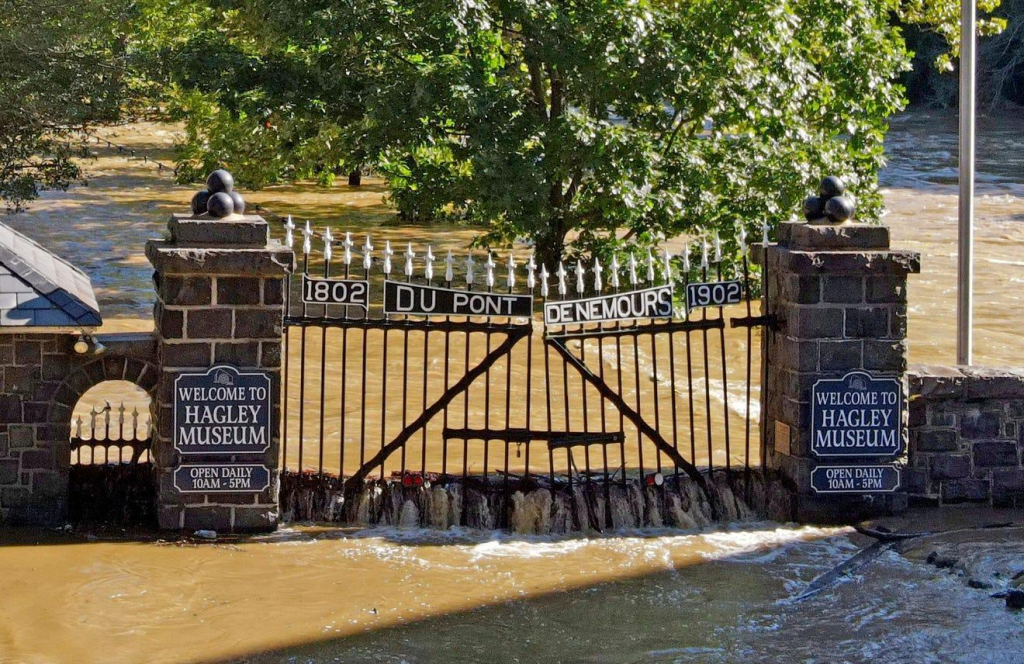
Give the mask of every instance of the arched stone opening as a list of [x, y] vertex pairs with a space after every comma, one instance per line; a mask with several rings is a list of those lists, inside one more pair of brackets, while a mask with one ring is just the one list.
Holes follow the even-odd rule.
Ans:
[[112, 525], [149, 525], [154, 519], [155, 495], [149, 457], [149, 442], [154, 424], [151, 405], [158, 372], [156, 365], [143, 360], [110, 354], [87, 361], [72, 370], [55, 391], [48, 414], [51, 447], [67, 483], [65, 513], [72, 523], [100, 523]]

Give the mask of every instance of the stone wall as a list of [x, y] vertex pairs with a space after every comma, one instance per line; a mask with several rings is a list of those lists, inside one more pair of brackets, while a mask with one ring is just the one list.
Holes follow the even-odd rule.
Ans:
[[106, 339], [107, 350], [101, 355], [79, 355], [72, 350], [78, 335], [65, 333], [18, 332], [0, 334], [0, 523], [62, 525], [65, 521], [67, 512], [71, 422], [72, 411], [83, 394], [93, 386], [107, 380], [129, 380], [150, 391], [157, 379], [155, 367], [149, 362], [154, 346], [148, 335], [112, 335]]
[[910, 439], [907, 481], [912, 500], [934, 504], [964, 503], [968, 502], [1017, 507], [1024, 505], [1024, 369], [995, 369], [979, 367], [946, 367], [917, 365], [910, 368]]

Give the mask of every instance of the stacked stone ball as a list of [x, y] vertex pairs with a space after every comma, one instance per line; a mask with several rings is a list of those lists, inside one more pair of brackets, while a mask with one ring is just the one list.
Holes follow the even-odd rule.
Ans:
[[811, 221], [818, 219], [826, 218], [833, 223], [842, 223], [852, 218], [855, 212], [855, 206], [853, 200], [845, 194], [845, 186], [841, 179], [835, 176], [829, 176], [822, 180], [817, 195], [808, 198], [804, 201], [803, 210], [806, 220]]
[[192, 213], [197, 216], [207, 213], [213, 218], [223, 218], [233, 214], [243, 214], [245, 210], [245, 202], [241, 195], [233, 190], [234, 183], [232, 175], [227, 170], [219, 169], [211, 172], [206, 181], [207, 189], [199, 192], [193, 197], [191, 204]]

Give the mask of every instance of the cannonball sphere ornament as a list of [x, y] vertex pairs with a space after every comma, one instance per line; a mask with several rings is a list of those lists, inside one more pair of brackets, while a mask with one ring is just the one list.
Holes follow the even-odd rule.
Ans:
[[243, 197], [236, 191], [232, 191], [228, 193], [233, 202], [233, 209], [235, 214], [243, 214], [246, 206]]
[[829, 199], [825, 205], [825, 215], [832, 223], [841, 223], [849, 220], [853, 217], [855, 210], [854, 204], [852, 200], [845, 196], [836, 196]]
[[826, 201], [837, 196], [842, 196], [845, 192], [845, 185], [841, 179], [835, 176], [828, 176], [822, 180], [818, 190], [819, 197]]
[[207, 190], [203, 190], [196, 193], [191, 202], [191, 208], [192, 214], [197, 216], [203, 214], [207, 211], [207, 206], [211, 193]]
[[219, 169], [210, 173], [206, 181], [208, 190], [212, 193], [220, 193], [218, 192], [230, 193], [233, 189], [234, 184], [233, 177], [229, 172], [223, 169]]
[[210, 215], [215, 218], [222, 218], [231, 215], [234, 211], [234, 204], [230, 194], [223, 192], [218, 192], [211, 195], [207, 205], [207, 209]]
[[811, 221], [825, 217], [825, 206], [826, 200], [817, 196], [813, 196], [805, 199], [803, 206], [803, 212], [806, 220]]

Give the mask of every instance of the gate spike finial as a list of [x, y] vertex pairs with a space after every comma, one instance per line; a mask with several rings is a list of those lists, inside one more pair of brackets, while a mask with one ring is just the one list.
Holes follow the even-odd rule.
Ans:
[[532, 292], [536, 285], [536, 278], [535, 274], [536, 268], [536, 264], [534, 254], [531, 254], [526, 265], [527, 273], [527, 286]]
[[81, 438], [82, 430], [82, 426], [83, 422], [81, 416], [79, 415], [76, 421], [76, 431], [75, 438]]
[[291, 215], [288, 215], [286, 222], [284, 226], [286, 232], [285, 239], [285, 243], [288, 248], [293, 248], [294, 244], [294, 233], [295, 227]]
[[307, 219], [305, 226], [302, 231], [303, 238], [303, 252], [306, 256], [311, 253], [311, 240], [313, 232], [310, 222]]
[[648, 248], [647, 253], [646, 265], [647, 271], [647, 280], [649, 284], [653, 284], [655, 277], [655, 263], [652, 251]]
[[581, 261], [577, 260], [575, 268], [576, 280], [576, 289], [578, 293], [582, 295], [585, 290], [585, 276], [586, 270], [584, 269]]
[[632, 286], [635, 286], [637, 283], [637, 262], [634, 254], [630, 253], [628, 261], [629, 278]]
[[446, 282], [450, 285], [454, 277], [453, 268], [454, 260], [452, 251], [448, 250], [444, 261], [445, 263], [445, 272], [444, 277]]
[[701, 239], [701, 269], [704, 270], [708, 269], [709, 265], [709, 246], [706, 238]]
[[542, 264], [540, 270], [540, 280], [541, 294], [543, 298], [547, 298], [549, 294], [549, 273], [546, 265]]
[[487, 253], [487, 259], [484, 264], [485, 270], [485, 282], [488, 288], [492, 288], [494, 285], [494, 271], [495, 265], [492, 254], [489, 250]]
[[363, 264], [364, 270], [369, 271], [372, 265], [372, 257], [371, 253], [374, 247], [371, 242], [371, 237], [367, 235], [362, 249], [363, 253]]
[[404, 273], [407, 277], [411, 277], [413, 273], [413, 260], [415, 256], [411, 242], [408, 242], [405, 254], [405, 258]]
[[474, 282], [474, 268], [475, 262], [471, 253], [467, 255], [465, 262], [466, 268], [466, 282], [468, 286], [472, 286]]
[[747, 253], [747, 231], [745, 225], [740, 225], [738, 232], [738, 241], [741, 255], [745, 257]]
[[602, 267], [599, 261], [599, 258], [595, 256], [591, 267], [594, 277], [594, 285], [595, 293], [599, 294], [603, 287], [602, 272]]
[[720, 236], [718, 231], [716, 231], [713, 239], [714, 255], [713, 261], [717, 264], [717, 263], [721, 263], [723, 257], [722, 254], [722, 244]]
[[690, 256], [691, 250], [691, 246], [690, 241], [687, 240], [684, 244], [684, 249], [682, 254], [683, 262], [683, 267], [684, 273], [688, 276], [692, 268]]
[[324, 257], [326, 261], [331, 261], [333, 254], [333, 244], [334, 238], [329, 227], [327, 227], [323, 235], [324, 247]]
[[515, 269], [517, 265], [514, 258], [514, 255], [510, 252], [507, 264], [507, 286], [510, 291], [515, 287]]
[[435, 258], [432, 250], [432, 246], [428, 245], [424, 258], [425, 262], [425, 277], [428, 283], [432, 281], [434, 274], [433, 265]]
[[672, 259], [672, 255], [668, 249], [664, 249], [663, 258], [664, 278], [665, 284], [669, 284], [673, 283], [673, 273], [671, 261]]
[[618, 290], [620, 283], [619, 276], [620, 266], [617, 255], [613, 255], [611, 260], [610, 269], [611, 284], [614, 290]]
[[559, 261], [558, 269], [556, 270], [556, 274], [558, 281], [558, 291], [559, 295], [564, 297], [567, 293], [566, 280], [566, 271], [563, 262]]
[[766, 247], [769, 245], [769, 226], [767, 222], [762, 222], [762, 245]]
[[383, 251], [383, 271], [385, 275], [389, 275], [392, 270], [391, 256], [392, 257], [394, 253], [390, 243], [390, 240], [386, 240], [385, 247]]
[[343, 262], [346, 267], [350, 265], [352, 260], [352, 254], [351, 250], [354, 245], [351, 238], [351, 232], [345, 232], [345, 238], [342, 243], [344, 249], [343, 258]]

